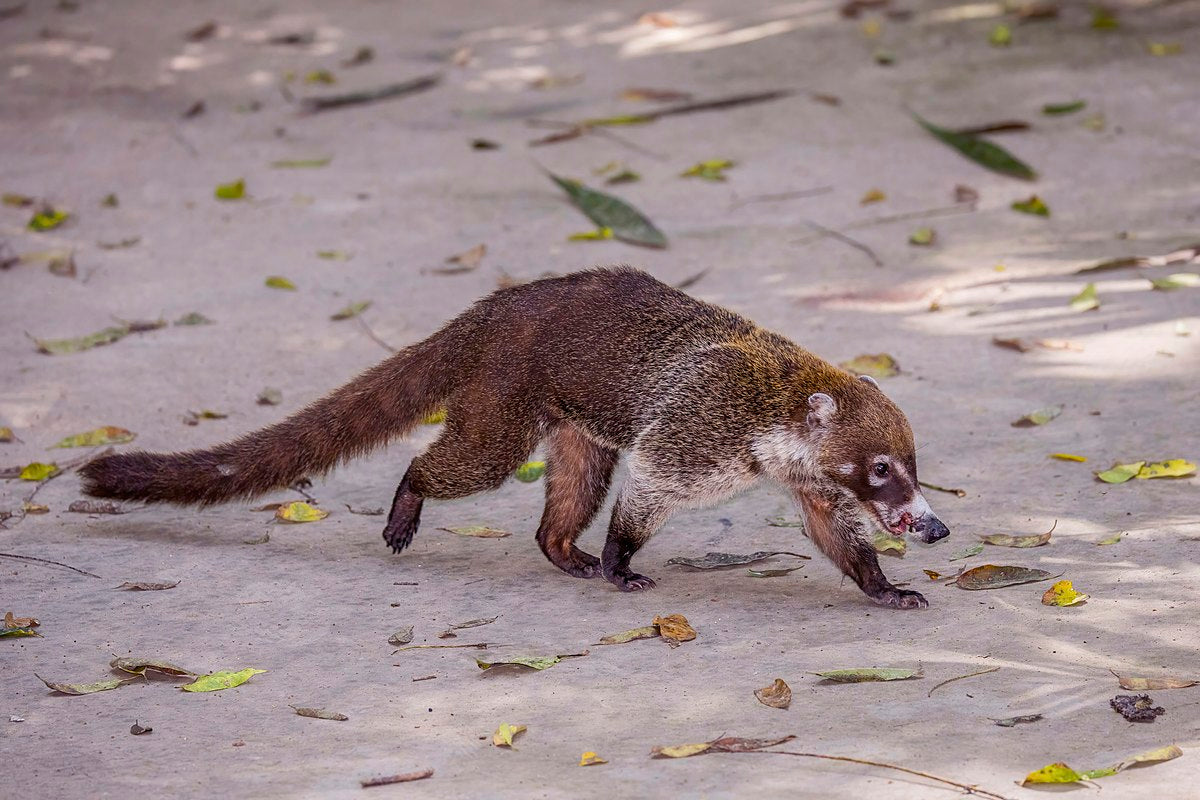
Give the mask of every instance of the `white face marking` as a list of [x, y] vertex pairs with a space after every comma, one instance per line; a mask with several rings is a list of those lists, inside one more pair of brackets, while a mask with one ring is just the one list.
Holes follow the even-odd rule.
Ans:
[[875, 466], [881, 463], [889, 465], [889, 471], [893, 470], [891, 458], [880, 454], [871, 460], [868, 476], [868, 483], [873, 487], [879, 487], [888, 481], [888, 476], [879, 477], [875, 472]]
[[852, 475], [856, 469], [856, 465], [852, 463], [847, 463], [839, 466], [838, 470], [841, 474], [848, 475]]

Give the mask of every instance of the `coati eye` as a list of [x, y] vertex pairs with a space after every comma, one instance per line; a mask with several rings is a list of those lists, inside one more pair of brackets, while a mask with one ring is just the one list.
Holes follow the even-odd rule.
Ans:
[[888, 476], [889, 472], [889, 467], [887, 463], [881, 462], [874, 465], [873, 472], [877, 477], [884, 478]]

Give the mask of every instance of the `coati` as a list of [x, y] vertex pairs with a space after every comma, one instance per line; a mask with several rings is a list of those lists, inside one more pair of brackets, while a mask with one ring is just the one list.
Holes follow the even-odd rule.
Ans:
[[[765, 477], [784, 485], [801, 507], [807, 534], [876, 604], [907, 609], [928, 606], [921, 593], [899, 589], [885, 579], [873, 548], [873, 526], [933, 543], [950, 533], [929, 507], [918, 486], [912, 433], [904, 415], [871, 378], [857, 378], [734, 313], [690, 297], [637, 270], [624, 267], [585, 271], [502, 289], [480, 300], [432, 336], [395, 354], [327, 396], [279, 423], [213, 448], [169, 454], [130, 451], [97, 459], [82, 469], [85, 492], [95, 497], [204, 505], [260, 495], [357, 456], [407, 433], [438, 407], [447, 409], [442, 435], [410, 464], [397, 488], [382, 538], [397, 553], [413, 542], [424, 500], [456, 498], [499, 487], [543, 440], [547, 443], [546, 503], [535, 539], [550, 562], [570, 575], [588, 579], [599, 574], [625, 592], [653, 588], [654, 580], [631, 570], [630, 560], [676, 508], [714, 503]], [[603, 504], [620, 451], [628, 452], [628, 474], [614, 504], [606, 542], [599, 559], [574, 545]]]

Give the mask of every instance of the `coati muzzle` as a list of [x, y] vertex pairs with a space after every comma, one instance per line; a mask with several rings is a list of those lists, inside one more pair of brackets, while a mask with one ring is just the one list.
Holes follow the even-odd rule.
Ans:
[[946, 525], [930, 511], [912, 522], [909, 529], [910, 533], [916, 535], [922, 542], [933, 543], [948, 536], [950, 532]]

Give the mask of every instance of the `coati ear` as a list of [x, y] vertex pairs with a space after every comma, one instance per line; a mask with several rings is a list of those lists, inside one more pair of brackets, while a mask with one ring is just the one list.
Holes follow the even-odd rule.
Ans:
[[876, 388], [880, 388], [879, 384], [872, 376], [868, 375], [860, 375], [859, 378], [862, 381], [875, 387]]
[[837, 410], [837, 405], [833, 397], [825, 393], [814, 393], [808, 397], [808, 404], [810, 411], [807, 415], [806, 420], [809, 429], [820, 429], [828, 426]]

